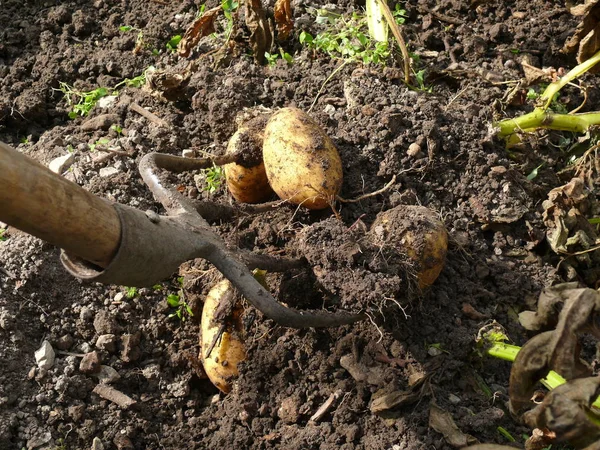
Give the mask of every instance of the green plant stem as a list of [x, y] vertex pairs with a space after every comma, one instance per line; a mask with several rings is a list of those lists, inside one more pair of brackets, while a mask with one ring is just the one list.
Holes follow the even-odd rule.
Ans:
[[536, 129], [547, 129], [576, 132], [582, 133], [587, 131], [590, 126], [595, 125], [600, 125], [600, 112], [593, 112], [577, 114], [560, 114], [554, 113], [539, 107], [529, 113], [512, 119], [505, 119], [495, 124], [500, 130], [497, 136], [506, 137], [518, 131], [526, 131]]
[[541, 100], [545, 103], [542, 109], [546, 110], [554, 97], [564, 86], [573, 80], [582, 75], [589, 70], [595, 65], [600, 62], [600, 51], [599, 51], [587, 60], [575, 67], [562, 77], [556, 81], [548, 85], [548, 86], [541, 96]]
[[[521, 347], [500, 342], [495, 342], [497, 343], [490, 344], [489, 348], [485, 349], [486, 353], [491, 356], [508, 361], [513, 362], [521, 348]], [[559, 374], [553, 371], [549, 371], [546, 377], [539, 381], [550, 390], [554, 389], [559, 386], [566, 383], [566, 380]], [[600, 398], [597, 398], [592, 405], [594, 408], [600, 408]]]

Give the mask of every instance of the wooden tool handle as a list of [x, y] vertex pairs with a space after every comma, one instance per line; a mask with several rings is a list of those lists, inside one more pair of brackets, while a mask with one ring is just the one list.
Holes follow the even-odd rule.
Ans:
[[117, 213], [108, 201], [95, 196], [74, 183], [67, 180], [0, 141], [0, 220], [8, 224], [59, 247], [68, 252], [104, 268], [109, 264], [116, 252], [120, 241], [120, 223]]

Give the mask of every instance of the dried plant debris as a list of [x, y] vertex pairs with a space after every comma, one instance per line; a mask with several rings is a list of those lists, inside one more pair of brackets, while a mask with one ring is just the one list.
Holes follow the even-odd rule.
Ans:
[[442, 434], [449, 445], [456, 448], [462, 448], [468, 445], [472, 445], [477, 443], [477, 441], [473, 436], [463, 433], [457, 426], [449, 413], [436, 405], [433, 402], [430, 407], [429, 426], [436, 431]]
[[197, 45], [201, 38], [209, 35], [215, 32], [215, 21], [222, 9], [221, 5], [206, 11], [189, 26], [180, 42], [179, 41], [177, 52], [182, 57], [188, 57], [195, 46]]
[[268, 22], [260, 0], [246, 0], [246, 24], [251, 33], [250, 41], [254, 54], [255, 61], [260, 64], [265, 64], [265, 53], [270, 52], [273, 41], [273, 32]]
[[290, 0], [277, 0], [274, 7], [274, 16], [277, 29], [277, 38], [279, 41], [283, 41], [287, 39], [292, 31], [294, 27], [291, 5]]
[[597, 442], [600, 438], [600, 428], [597, 422], [600, 418], [591, 409], [592, 404], [600, 393], [600, 376], [572, 380], [554, 389], [547, 394], [542, 403], [524, 415], [524, 421], [529, 427], [548, 428], [556, 433], [556, 443], [567, 442], [577, 448], [583, 448], [595, 444], [593, 448], [598, 448]]
[[[571, 283], [544, 290], [540, 296], [537, 313], [521, 314], [520, 320], [527, 329], [542, 329], [556, 325], [555, 330], [542, 332], [527, 342], [518, 353], [511, 371], [509, 391], [511, 413], [520, 417], [528, 426], [555, 433], [557, 442], [568, 442], [578, 448], [584, 448], [600, 438], [599, 420], [591, 409], [592, 404], [600, 392], [600, 376], [591, 377], [592, 371], [588, 363], [580, 358], [580, 336], [586, 334], [600, 338], [600, 330], [595, 326], [600, 315], [600, 292], [587, 288], [578, 288]], [[537, 382], [552, 370], [565, 378], [567, 382], [547, 394], [541, 404], [536, 405], [533, 400]], [[562, 311], [557, 312], [562, 303]]]
[[546, 239], [554, 252], [570, 257], [562, 263], [566, 271], [567, 279], [573, 280], [582, 275], [588, 285], [594, 285], [600, 277], [598, 266], [600, 265], [600, 239], [593, 225], [589, 222], [588, 218], [597, 207], [597, 201], [586, 187], [584, 181], [580, 178], [573, 178], [569, 183], [551, 190], [548, 195], [548, 199], [542, 203], [544, 209], [543, 218], [544, 222], [547, 227]]
[[[571, 53], [577, 50], [577, 59], [578, 63], [584, 62], [597, 52], [600, 48], [600, 5], [599, 0], [586, 0], [583, 5], [577, 5], [569, 8], [569, 12], [573, 15], [582, 17], [582, 20], [575, 31], [574, 35], [566, 42], [563, 51]], [[589, 73], [599, 73], [600, 67], [591, 68]]]
[[555, 322], [556, 318], [552, 306], [557, 306], [562, 299], [563, 306], [555, 330], [543, 332], [528, 341], [519, 351], [511, 370], [509, 393], [512, 412], [518, 415], [533, 405], [531, 398], [538, 380], [546, 376], [549, 371], [553, 370], [568, 380], [588, 376], [592, 373], [588, 364], [580, 358], [579, 334], [584, 332], [600, 334], [593, 326], [594, 320], [600, 311], [600, 293], [592, 289], [559, 286], [553, 289], [544, 290], [540, 298], [540, 306], [536, 315], [520, 316], [520, 319], [533, 319], [525, 326], [541, 328]]

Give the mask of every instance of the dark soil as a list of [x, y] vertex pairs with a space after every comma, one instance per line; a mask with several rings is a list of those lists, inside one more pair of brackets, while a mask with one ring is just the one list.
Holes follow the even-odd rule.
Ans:
[[[531, 141], [524, 153], [510, 154], [490, 134], [492, 119], [528, 111], [532, 105], [512, 106], [503, 100], [522, 75], [520, 60], [526, 53], [535, 67], [574, 67], [576, 59], [559, 51], [578, 23], [559, 1], [407, 1], [404, 37], [426, 71], [427, 90], [408, 89], [402, 82], [399, 58], [387, 67], [349, 63], [327, 82], [310, 114], [323, 127], [339, 149], [345, 176], [340, 196], [347, 199], [380, 189], [396, 175], [391, 189], [356, 203], [339, 204], [339, 218], [329, 211], [311, 212], [286, 206], [272, 212], [214, 225], [228, 242], [262, 253], [307, 257], [314, 267], [268, 277], [270, 289], [279, 300], [297, 308], [368, 308], [372, 320], [338, 328], [298, 330], [282, 328], [255, 311], [247, 343], [248, 358], [230, 395], [222, 395], [197, 368], [199, 318], [205, 294], [221, 275], [205, 261], [188, 262], [159, 289], [141, 288], [129, 299], [125, 287], [81, 284], [59, 264], [59, 250], [9, 226], [0, 245], [0, 448], [90, 449], [96, 437], [106, 448], [222, 449], [386, 449], [451, 448], [442, 435], [428, 427], [431, 401], [451, 414], [459, 428], [481, 442], [508, 443], [497, 427], [504, 427], [522, 446], [526, 429], [513, 419], [506, 408], [509, 363], [479, 358], [473, 350], [478, 329], [496, 319], [519, 346], [529, 338], [516, 320], [516, 313], [533, 305], [543, 287], [563, 281], [556, 259], [543, 242], [542, 202], [550, 189], [569, 181], [556, 175], [567, 164], [547, 135]], [[281, 59], [273, 68], [256, 65], [245, 42], [249, 34], [241, 24], [232, 35], [232, 51], [199, 57], [198, 50], [189, 59], [199, 61], [186, 85], [165, 90], [160, 78], [153, 83], [159, 89], [122, 87], [114, 103], [71, 121], [61, 81], [85, 91], [136, 77], [150, 66], [176, 74], [188, 64], [164, 46], [191, 23], [201, 3], [187, 0], [170, 3], [150, 0], [38, 1], [3, 0], [0, 10], [0, 140], [46, 165], [72, 150], [75, 159], [65, 176], [96, 195], [144, 210], [164, 211], [141, 180], [136, 163], [149, 151], [179, 155], [188, 148], [199, 154], [223, 154], [243, 108], [294, 106], [308, 111], [325, 81], [341, 63], [298, 45], [299, 31], [319, 32], [309, 8], [325, 6], [321, 0], [293, 1], [296, 30], [283, 48], [296, 59], [290, 67]], [[446, 265], [436, 283], [418, 299], [402, 294], [410, 284], [402, 265], [372, 265], [378, 249], [358, 244], [378, 212], [403, 204], [422, 204], [437, 212], [449, 230], [450, 242]], [[81, 357], [92, 350], [121, 376], [112, 386], [138, 401], [134, 408], [124, 409], [92, 392], [99, 379], [80, 370]], [[414, 380], [426, 376], [421, 398], [379, 416], [369, 409], [374, 395], [413, 388]], [[170, 177], [187, 196], [231, 203], [224, 184], [214, 194], [203, 189], [202, 173]], [[179, 290], [177, 276], [182, 276], [186, 297], [195, 315], [184, 322], [172, 316], [165, 297]], [[53, 368], [38, 369], [33, 353], [47, 339], [57, 353]], [[104, 137], [118, 143], [129, 156], [89, 149]], [[133, 102], [143, 106], [171, 125], [165, 128], [130, 109]], [[599, 88], [592, 76], [585, 76], [589, 94], [588, 105], [597, 104]], [[582, 95], [570, 87], [561, 99], [570, 109], [579, 103]], [[343, 14], [364, 7], [363, 3], [346, 0], [334, 7]], [[337, 399], [317, 422], [309, 419], [334, 393]], [[206, 37], [201, 51], [207, 52], [219, 42]], [[526, 176], [543, 162], [537, 177], [529, 181]], [[138, 29], [143, 33], [141, 47], [135, 52]], [[458, 20], [451, 25], [432, 10]], [[125, 24], [136, 28], [128, 33], [118, 29]], [[414, 143], [420, 151], [406, 151]]]

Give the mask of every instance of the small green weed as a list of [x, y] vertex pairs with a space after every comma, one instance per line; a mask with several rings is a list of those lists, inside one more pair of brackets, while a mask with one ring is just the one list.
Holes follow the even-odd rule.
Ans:
[[203, 190], [207, 191], [211, 194], [217, 191], [220, 187], [223, 181], [224, 177], [224, 171], [222, 167], [214, 165], [212, 168], [204, 169], [203, 172], [205, 175], [205, 181], [206, 185]]
[[125, 294], [128, 299], [132, 299], [140, 295], [137, 287], [126, 287], [126, 294]]
[[26, 137], [21, 137], [20, 140], [21, 143], [26, 145], [30, 143], [29, 139]]
[[289, 64], [293, 64], [294, 60], [292, 56], [281, 48], [279, 49], [280, 53], [279, 54], [275, 53], [271, 54], [269, 52], [265, 52], [265, 57], [268, 64], [268, 65], [272, 67], [276, 65], [278, 59], [280, 58], [284, 60]]
[[224, 32], [226, 39], [228, 41], [234, 27], [233, 15], [237, 10], [239, 6], [239, 2], [232, 0], [223, 0], [221, 5], [222, 7], [223, 13], [226, 19], [227, 23]]
[[71, 86], [64, 82], [59, 82], [59, 89], [64, 95], [68, 105], [72, 107], [69, 117], [73, 119], [79, 116], [87, 116], [91, 110], [96, 104], [100, 98], [109, 95], [111, 90], [108, 88], [102, 87], [89, 91], [80, 91], [75, 89]]
[[116, 124], [113, 124], [110, 128], [117, 133], [118, 138], [122, 137], [123, 132], [123, 128], [120, 126]]
[[180, 288], [177, 294], [169, 294], [166, 299], [168, 304], [172, 308], [176, 308], [174, 312], [169, 314], [168, 318], [177, 317], [181, 322], [185, 322], [188, 317], [192, 317], [194, 316], [193, 312], [188, 304], [186, 303], [183, 288], [183, 277], [178, 277], [177, 281], [180, 287]]
[[366, 17], [355, 13], [349, 18], [323, 10], [317, 10], [316, 22], [328, 25], [325, 31], [314, 36], [305, 31], [301, 32], [299, 38], [301, 44], [313, 49], [326, 53], [333, 58], [356, 61], [366, 64], [384, 64], [390, 54], [387, 42], [377, 42], [369, 36]]
[[5, 241], [9, 238], [4, 234], [6, 233], [6, 229], [0, 229], [0, 241]]
[[110, 139], [106, 138], [101, 138], [92, 144], [89, 144], [90, 151], [94, 152], [95, 151], [97, 146], [102, 146], [100, 147], [107, 145], [110, 141]]
[[177, 47], [183, 36], [179, 35], [174, 35], [166, 44], [167, 49], [172, 52], [176, 52], [177, 51]]

